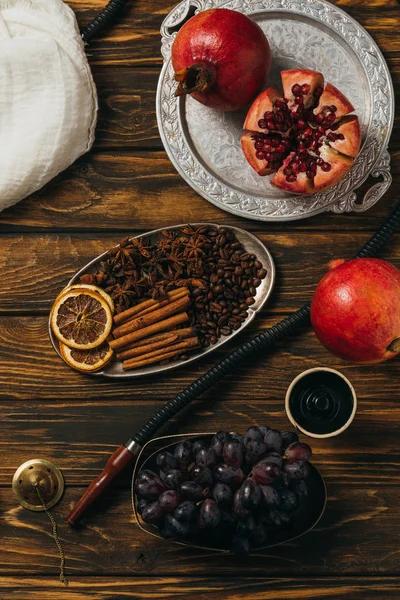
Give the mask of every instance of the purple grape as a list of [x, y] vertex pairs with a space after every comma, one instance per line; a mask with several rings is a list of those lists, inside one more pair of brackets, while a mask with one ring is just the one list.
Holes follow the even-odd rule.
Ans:
[[204, 439], [200, 439], [193, 442], [193, 455], [196, 455], [199, 451], [203, 449], [207, 449], [209, 447], [207, 443]]
[[280, 498], [278, 493], [276, 489], [268, 485], [259, 485], [262, 493], [262, 504], [270, 508], [275, 508], [279, 507], [280, 502]]
[[285, 454], [285, 458], [289, 459], [292, 461], [306, 462], [311, 458], [312, 452], [310, 446], [304, 443], [300, 442], [296, 442], [289, 445], [286, 449]]
[[240, 468], [224, 464], [221, 464], [216, 467], [215, 472], [215, 477], [217, 480], [227, 484], [233, 487], [239, 487], [244, 477], [242, 469]]
[[218, 506], [214, 501], [210, 499], [206, 499], [202, 504], [200, 510], [201, 519], [204, 524], [206, 528], [215, 528], [219, 524], [221, 517], [221, 512]]
[[210, 448], [213, 449], [216, 454], [216, 456], [221, 458], [222, 456], [223, 451], [223, 447], [226, 442], [231, 439], [231, 435], [226, 431], [218, 431], [213, 437], [210, 444]]
[[243, 446], [239, 441], [234, 439], [235, 440], [228, 441], [224, 444], [223, 451], [223, 459], [226, 464], [231, 465], [235, 467], [241, 467], [243, 460]]
[[291, 480], [289, 485], [289, 489], [296, 495], [299, 500], [308, 496], [308, 487], [305, 481], [303, 480]]
[[240, 490], [237, 490], [234, 495], [233, 498], [233, 504], [232, 511], [235, 516], [240, 517], [244, 517], [249, 515], [250, 511], [247, 509], [243, 507], [241, 500], [240, 494]]
[[161, 493], [165, 491], [166, 487], [155, 473], [149, 470], [142, 470], [139, 474], [136, 481], [135, 486], [135, 490], [137, 494], [140, 498], [145, 498], [150, 500], [154, 500], [158, 498]]
[[157, 455], [156, 462], [159, 468], [164, 471], [167, 471], [178, 468], [178, 462], [174, 456], [169, 452], [165, 451], [166, 452], [162, 452]]
[[279, 490], [280, 502], [280, 510], [287, 511], [291, 511], [296, 509], [298, 505], [298, 501], [296, 495], [291, 491], [287, 488], [283, 488]]
[[282, 525], [282, 521], [279, 512], [275, 509], [271, 509], [270, 511], [262, 515], [262, 522], [265, 527], [268, 531], [275, 531], [279, 529]]
[[[167, 532], [172, 534], [168, 537], [186, 538], [190, 531], [190, 527], [188, 523], [183, 521], [180, 521], [170, 514], [168, 514], [165, 518], [162, 530], [167, 530]], [[163, 537], [167, 537], [164, 534]]]
[[281, 520], [282, 526], [289, 525], [291, 521], [291, 517], [290, 514], [284, 511], [278, 511], [279, 515]]
[[248, 555], [250, 551], [250, 542], [248, 538], [244, 538], [239, 536], [235, 536], [233, 539], [231, 547], [231, 551], [239, 555]]
[[267, 451], [273, 451], [279, 453], [281, 452], [282, 444], [282, 437], [281, 433], [277, 430], [271, 429], [266, 433], [264, 437], [264, 441], [267, 447]]
[[241, 435], [236, 433], [232, 433], [234, 434], [231, 434], [231, 439], [239, 441], [242, 446], [244, 446], [244, 436]]
[[188, 522], [192, 520], [195, 514], [196, 510], [196, 505], [193, 501], [186, 500], [179, 505], [176, 509], [174, 515], [177, 520], [181, 521]]
[[290, 444], [295, 443], [299, 441], [299, 436], [294, 432], [285, 432], [283, 433], [282, 434], [282, 449], [285, 450]]
[[172, 527], [171, 523], [172, 515], [168, 514], [167, 515], [161, 525], [160, 523], [159, 530], [160, 534], [163, 538], [168, 539], [174, 538], [176, 535], [174, 530]]
[[253, 535], [256, 528], [256, 523], [254, 518], [252, 514], [249, 514], [248, 516], [238, 520], [236, 532], [239, 536], [244, 537], [252, 538]]
[[176, 469], [173, 469], [168, 472], [160, 471], [160, 476], [162, 481], [168, 489], [172, 489], [177, 490], [183, 481], [185, 480], [186, 474], [180, 470]]
[[252, 534], [252, 539], [253, 543], [257, 546], [264, 544], [267, 539], [267, 534], [264, 526], [261, 522], [257, 522], [256, 525]]
[[272, 452], [267, 454], [263, 457], [262, 462], [266, 462], [274, 464], [278, 466], [278, 468], [281, 468], [283, 464], [283, 460], [280, 454], [279, 454], [275, 452]]
[[145, 507], [141, 515], [143, 520], [147, 523], [154, 524], [161, 520], [164, 515], [164, 510], [160, 505], [158, 501], [155, 501]]
[[190, 500], [194, 500], [196, 501], [204, 499], [203, 489], [201, 486], [192, 481], [188, 481], [181, 484], [179, 488], [179, 493], [186, 498]]
[[288, 475], [289, 480], [294, 479], [303, 479], [307, 477], [310, 473], [310, 468], [308, 463], [285, 461], [283, 468], [283, 472]]
[[249, 440], [247, 444], [246, 451], [246, 462], [252, 465], [258, 462], [265, 453], [267, 448], [265, 442], [261, 439], [259, 440]]
[[194, 482], [200, 485], [204, 488], [211, 487], [213, 483], [213, 476], [211, 470], [207, 467], [203, 467], [197, 466], [192, 469], [190, 473], [192, 478]]
[[271, 429], [267, 426], [260, 426], [259, 429], [263, 437], [265, 436], [266, 432], [270, 430]]
[[218, 504], [226, 507], [231, 506], [233, 497], [233, 493], [231, 488], [226, 484], [221, 482], [217, 482], [212, 490], [212, 494], [213, 498]]
[[167, 490], [160, 496], [158, 500], [159, 504], [165, 513], [170, 513], [174, 512], [177, 507], [178, 507], [182, 500], [180, 496], [176, 490]]
[[137, 504], [137, 510], [140, 515], [141, 515], [145, 507], [149, 504], [147, 500], [143, 499], [141, 499]]
[[266, 484], [270, 483], [280, 474], [280, 470], [277, 465], [267, 462], [261, 461], [252, 467], [252, 476], [255, 481], [259, 484]]
[[243, 507], [247, 509], [252, 510], [256, 509], [260, 503], [262, 496], [261, 490], [259, 486], [253, 479], [250, 478], [245, 480], [239, 491], [240, 500]]
[[213, 467], [217, 461], [217, 457], [215, 451], [210, 448], [208, 449], [202, 449], [196, 454], [195, 459], [196, 465], [203, 467]]
[[180, 468], [182, 469], [186, 469], [192, 460], [192, 443], [186, 439], [185, 441], [178, 443], [174, 451], [174, 456], [177, 460]]
[[246, 449], [247, 447], [249, 442], [252, 441], [260, 441], [263, 439], [263, 435], [259, 428], [254, 426], [247, 429], [247, 430], [244, 437], [244, 445]]

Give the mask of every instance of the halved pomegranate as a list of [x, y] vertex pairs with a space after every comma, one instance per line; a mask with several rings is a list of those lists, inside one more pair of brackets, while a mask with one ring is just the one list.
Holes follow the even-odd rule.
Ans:
[[349, 114], [355, 109], [347, 98], [334, 86], [327, 82], [324, 88], [324, 79], [321, 73], [304, 69], [281, 71], [283, 98], [279, 91], [273, 88], [268, 88], [257, 97], [248, 111], [243, 128], [248, 131], [241, 138], [242, 149], [248, 162], [258, 174], [264, 176], [277, 171], [271, 183], [280, 188], [296, 194], [309, 194], [329, 188], [338, 182], [350, 169], [359, 151], [361, 142], [361, 134], [358, 116]]

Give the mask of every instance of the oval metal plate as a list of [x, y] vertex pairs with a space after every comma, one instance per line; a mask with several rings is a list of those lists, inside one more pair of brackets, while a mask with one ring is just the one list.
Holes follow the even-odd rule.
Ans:
[[[254, 235], [240, 228], [223, 226], [234, 232], [237, 238], [243, 245], [247, 252], [255, 254], [267, 271], [267, 275], [258, 288], [254, 304], [248, 309], [248, 316], [239, 329], [228, 336], [221, 336], [217, 343], [205, 349], [193, 352], [187, 360], [178, 360], [166, 365], [153, 365], [130, 372], [123, 372], [122, 363], [114, 360], [102, 370], [95, 373], [87, 373], [93, 376], [104, 376], [114, 378], [131, 378], [169, 371], [197, 360], [215, 350], [233, 338], [252, 322], [256, 315], [263, 307], [271, 294], [275, 280], [275, 267], [273, 259], [270, 253], [263, 243]], [[93, 260], [84, 267], [69, 281], [68, 286], [79, 282], [79, 277], [85, 274], [97, 272], [107, 253], [107, 251]], [[151, 231], [136, 237], [150, 240], [156, 242], [162, 230], [178, 230], [188, 224], [182, 224]], [[49, 335], [53, 346], [60, 357], [58, 341], [52, 331], [49, 319]], [[219, 229], [221, 225], [210, 223], [192, 223], [193, 226], [207, 225]]]
[[[175, 7], [163, 22], [161, 29], [164, 64], [159, 80], [157, 95], [157, 118], [161, 138], [171, 161], [184, 180], [208, 201], [229, 212], [243, 217], [265, 221], [288, 221], [305, 218], [326, 211], [342, 212], [366, 210], [376, 203], [391, 184], [390, 159], [387, 147], [393, 125], [394, 113], [394, 91], [388, 67], [377, 45], [364, 28], [343, 11], [325, 0], [186, 0]], [[362, 148], [351, 170], [339, 183], [329, 190], [308, 196], [290, 194], [276, 188], [269, 183], [270, 177], [259, 177], [248, 164], [241, 150], [240, 140], [246, 110], [226, 113], [203, 106], [190, 97], [175, 98], [176, 83], [170, 57], [172, 44], [180, 25], [190, 14], [214, 7], [222, 7], [239, 11], [251, 16], [261, 27], [269, 39], [273, 56], [273, 65], [268, 85], [282, 89], [280, 70], [296, 68], [309, 68], [322, 72], [326, 80], [339, 87], [353, 104], [360, 119], [363, 138]], [[354, 192], [370, 176], [384, 178], [371, 187], [361, 199]]]
[[[252, 552], [260, 551], [293, 541], [314, 529], [324, 514], [327, 502], [327, 489], [323, 478], [318, 469], [310, 463], [311, 470], [307, 482], [309, 493], [306, 502], [301, 503], [293, 514], [293, 522], [290, 528], [269, 532], [269, 543], [261, 547], [252, 549]], [[144, 446], [137, 460], [132, 478], [131, 493], [132, 507], [138, 526], [148, 534], [163, 540], [156, 527], [145, 523], [141, 518], [137, 510], [137, 504], [138, 500], [134, 490], [135, 479], [142, 469], [148, 469], [157, 472], [156, 457], [161, 450], [169, 449], [185, 439], [193, 441], [198, 438], [205, 438], [210, 440], [214, 433], [181, 434], [154, 438]], [[192, 542], [174, 541], [176, 544], [224, 553], [229, 553], [228, 549], [221, 547], [208, 547]], [[144, 451], [151, 453], [139, 466], [139, 462]]]

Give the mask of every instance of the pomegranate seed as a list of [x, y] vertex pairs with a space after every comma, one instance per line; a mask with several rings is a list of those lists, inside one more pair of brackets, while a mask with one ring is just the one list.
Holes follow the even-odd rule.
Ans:
[[260, 140], [257, 140], [255, 144], [255, 148], [258, 150], [262, 150], [264, 146], [264, 142]]
[[281, 124], [280, 129], [283, 132], [287, 132], [290, 128], [290, 124], [286, 121]]
[[297, 180], [297, 176], [295, 174], [291, 174], [286, 177], [286, 178], [288, 182], [293, 182]]
[[297, 128], [300, 130], [302, 130], [306, 128], [306, 124], [303, 120], [299, 120], [297, 124]]
[[267, 120], [271, 119], [273, 117], [273, 113], [270, 111], [268, 111], [264, 113], [264, 119]]
[[258, 122], [258, 126], [261, 128], [265, 128], [267, 127], [267, 123], [264, 119], [260, 119]]
[[329, 113], [326, 118], [326, 122], [331, 123], [336, 119], [336, 117], [334, 113]]
[[266, 154], [264, 152], [258, 151], [256, 153], [256, 158], [260, 160], [262, 160], [266, 158]]
[[321, 165], [321, 167], [322, 171], [327, 172], [329, 172], [331, 169], [331, 165], [329, 163], [325, 162]]
[[301, 90], [302, 94], [307, 95], [310, 91], [310, 85], [308, 84], [304, 84], [301, 86]]
[[292, 173], [292, 169], [288, 166], [284, 168], [283, 172], [287, 177], [287, 175], [291, 175]]
[[269, 144], [265, 144], [264, 143], [263, 148], [265, 152], [270, 152], [271, 150], [271, 145]]
[[266, 160], [272, 160], [273, 156], [273, 154], [269, 152], [264, 154], [266, 155], [265, 156]]
[[322, 134], [326, 133], [325, 132], [325, 127], [324, 127], [320, 125], [317, 129], [317, 131], [321, 133]]
[[314, 96], [317, 97], [317, 98], [321, 96], [323, 92], [323, 88], [321, 87], [317, 87], [314, 92]]
[[284, 152], [285, 150], [285, 146], [283, 144], [279, 144], [276, 148], [276, 152]]
[[340, 140], [344, 140], [345, 138], [345, 136], [344, 135], [340, 133], [341, 134], [337, 134], [337, 139]]
[[287, 101], [286, 102], [282, 100], [277, 100], [275, 104], [276, 104], [277, 108], [283, 110], [283, 111], [287, 111], [288, 110]]
[[313, 141], [311, 136], [309, 136], [304, 139], [304, 143], [307, 148], [309, 148]]
[[318, 130], [314, 132], [314, 137], [315, 139], [319, 139], [323, 134], [319, 131]]
[[270, 142], [272, 147], [272, 148], [276, 148], [279, 144], [279, 139], [277, 138], [272, 138]]
[[267, 126], [268, 130], [273, 130], [275, 129], [275, 125], [271, 120], [266, 123], [266, 128]]
[[318, 158], [316, 162], [316, 164], [320, 166], [324, 164], [324, 160], [322, 158]]
[[308, 170], [306, 173], [308, 179], [313, 179], [314, 175], [312, 171]]
[[290, 165], [292, 166], [292, 170], [294, 174], [298, 174], [300, 172], [300, 168], [298, 163], [296, 162], [294, 162]]
[[325, 119], [324, 115], [321, 113], [320, 113], [316, 115], [315, 119], [318, 124], [322, 124]]
[[291, 90], [294, 95], [297, 96], [301, 93], [301, 86], [298, 84], [296, 84], [292, 86], [292, 90]]
[[337, 111], [337, 107], [335, 105], [331, 105], [329, 108], [329, 109], [331, 112], [335, 112]]
[[336, 141], [337, 137], [338, 136], [334, 133], [330, 132], [329, 134], [328, 132], [327, 139], [330, 141], [334, 141], [332, 142]]
[[310, 148], [310, 149], [314, 151], [315, 150], [316, 150], [318, 146], [317, 147], [317, 142], [315, 140], [311, 143]]
[[302, 105], [303, 103], [303, 97], [301, 96], [296, 96], [295, 99], [295, 103], [299, 105]]
[[300, 118], [300, 114], [296, 112], [294, 112], [293, 111], [292, 116], [293, 121], [298, 121]]
[[302, 160], [301, 162], [300, 160], [299, 166], [300, 172], [305, 172], [307, 169], [307, 165], [306, 161]]
[[310, 127], [307, 127], [303, 133], [304, 136], [307, 137], [312, 135], [313, 131]]

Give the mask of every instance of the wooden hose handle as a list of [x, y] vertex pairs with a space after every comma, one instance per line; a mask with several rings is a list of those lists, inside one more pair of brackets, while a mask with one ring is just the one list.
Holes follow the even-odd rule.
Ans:
[[66, 522], [70, 525], [76, 525], [90, 506], [94, 503], [96, 499], [102, 495], [105, 490], [110, 484], [129, 464], [135, 460], [138, 452], [129, 450], [128, 445], [120, 445], [109, 459], [102, 473], [97, 478], [93, 480], [89, 487], [68, 516]]

